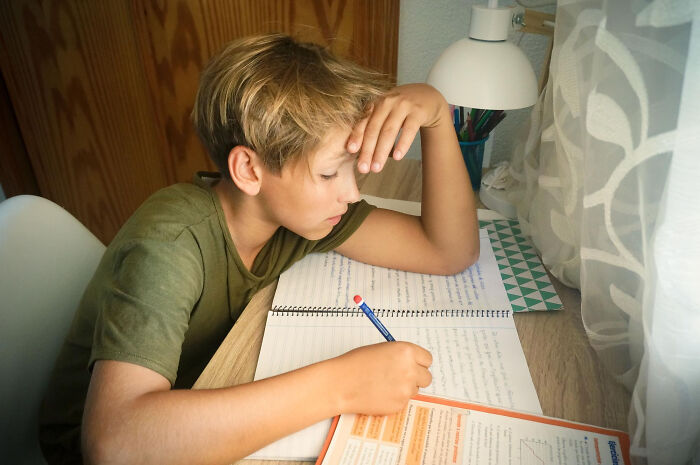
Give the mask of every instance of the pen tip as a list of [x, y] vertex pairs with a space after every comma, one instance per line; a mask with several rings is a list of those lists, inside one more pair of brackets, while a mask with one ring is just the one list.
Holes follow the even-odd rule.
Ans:
[[359, 295], [355, 295], [353, 299], [356, 304], [359, 304], [362, 300], [362, 299]]

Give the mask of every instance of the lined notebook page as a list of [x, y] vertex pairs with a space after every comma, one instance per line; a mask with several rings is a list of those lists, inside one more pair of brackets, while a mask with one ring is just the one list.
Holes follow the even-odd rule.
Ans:
[[480, 257], [478, 262], [461, 273], [450, 276], [427, 275], [385, 268], [354, 261], [335, 252], [323, 254], [310, 254], [282, 274], [272, 304], [272, 309], [306, 309], [314, 311], [337, 310], [358, 311], [351, 298], [359, 293], [373, 310], [412, 311], [451, 310], [510, 310], [511, 306], [506, 293], [486, 229], [480, 231]]
[[[429, 350], [433, 356], [433, 364], [430, 369], [433, 376], [432, 384], [420, 392], [428, 394], [438, 395], [541, 414], [541, 409], [511, 315], [498, 318], [492, 317], [384, 316], [382, 321], [390, 330], [396, 339], [415, 343]], [[383, 341], [381, 335], [364, 315], [335, 315], [291, 314], [269, 312], [255, 380], [261, 379], [340, 355], [354, 348]], [[259, 458], [312, 459], [318, 455], [330, 424], [329, 419], [271, 444], [253, 456]]]
[[[266, 378], [342, 354], [354, 348], [383, 341], [381, 335], [367, 318], [348, 304], [355, 293], [361, 294], [374, 309], [426, 311], [416, 316], [382, 314], [381, 319], [397, 340], [409, 341], [424, 347], [433, 354], [432, 385], [420, 392], [541, 414], [541, 409], [520, 343], [511, 313], [504, 312], [494, 316], [437, 316], [433, 309], [496, 310], [510, 308], [486, 231], [480, 232], [481, 252], [479, 262], [460, 275], [447, 277], [398, 272], [350, 261], [335, 253], [339, 258], [319, 261], [324, 255], [309, 256], [302, 260], [306, 265], [288, 270], [280, 279], [273, 306], [282, 310], [269, 312], [255, 376], [255, 380]], [[265, 447], [251, 456], [255, 458], [311, 460], [318, 455], [330, 425], [328, 419]], [[362, 285], [373, 272], [376, 277], [374, 287]], [[422, 297], [423, 286], [434, 291], [428, 300]], [[328, 314], [328, 308], [347, 309], [348, 313]]]

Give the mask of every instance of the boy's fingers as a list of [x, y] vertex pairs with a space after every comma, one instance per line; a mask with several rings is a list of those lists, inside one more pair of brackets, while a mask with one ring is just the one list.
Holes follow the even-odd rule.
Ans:
[[416, 135], [420, 128], [419, 124], [409, 116], [404, 123], [395, 146], [392, 156], [395, 160], [399, 160], [403, 158], [409, 149]]
[[393, 149], [396, 138], [403, 122], [403, 114], [399, 118], [391, 114], [385, 122], [379, 134], [375, 147], [372, 159], [371, 171], [375, 172], [379, 172], [384, 166]]
[[357, 125], [353, 128], [348, 139], [346, 148], [349, 153], [353, 154], [357, 152], [361, 147], [363, 142], [364, 136], [364, 132], [367, 125], [369, 118], [369, 114], [368, 116], [359, 121]]
[[370, 171], [370, 164], [374, 163], [373, 158], [379, 134], [390, 110], [387, 105], [379, 104], [374, 107], [366, 126], [364, 132], [362, 147], [358, 159], [358, 170], [362, 173], [366, 173]]
[[432, 354], [428, 351], [420, 346], [416, 346], [416, 350], [415, 361], [420, 365], [426, 368], [426, 369], [431, 366], [433, 359]]
[[420, 387], [426, 387], [430, 385], [432, 381], [432, 375], [430, 371], [426, 368], [421, 368], [418, 374], [417, 381], [417, 386]]

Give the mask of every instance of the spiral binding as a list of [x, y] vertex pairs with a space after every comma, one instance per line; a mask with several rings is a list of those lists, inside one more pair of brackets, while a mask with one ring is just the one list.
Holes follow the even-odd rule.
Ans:
[[[374, 313], [379, 317], [464, 317], [479, 318], [483, 317], [494, 318], [505, 318], [510, 316], [512, 310], [481, 310], [459, 309], [438, 309], [421, 311], [415, 310], [373, 309]], [[354, 317], [363, 316], [363, 312], [356, 308], [344, 307], [311, 307], [283, 306], [272, 308], [271, 313], [275, 316], [300, 316], [304, 315], [311, 316], [335, 316]]]

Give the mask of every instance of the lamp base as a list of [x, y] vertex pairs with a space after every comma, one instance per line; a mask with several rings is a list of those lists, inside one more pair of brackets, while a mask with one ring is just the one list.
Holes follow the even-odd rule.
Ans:
[[517, 219], [517, 213], [515, 205], [508, 200], [506, 190], [502, 189], [498, 189], [488, 186], [482, 181], [479, 196], [482, 203], [488, 208], [497, 212], [510, 219]]

